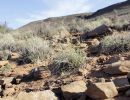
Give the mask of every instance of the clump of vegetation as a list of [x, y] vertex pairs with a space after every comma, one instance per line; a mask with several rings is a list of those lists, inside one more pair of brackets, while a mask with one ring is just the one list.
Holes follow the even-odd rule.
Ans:
[[63, 74], [62, 73], [66, 74], [70, 74], [77, 71], [78, 69], [84, 67], [85, 62], [86, 64], [85, 54], [79, 50], [71, 49], [70, 48], [67, 52], [67, 50], [62, 52], [60, 52], [57, 54], [56, 55], [53, 60], [52, 65], [50, 65], [50, 69], [52, 73], [53, 74], [57, 74], [55, 75], [59, 74]]
[[16, 44], [15, 40], [11, 34], [1, 34], [0, 37], [0, 50], [7, 50], [11, 51], [15, 49], [15, 44]]
[[34, 63], [40, 60], [44, 60], [45, 59], [50, 55], [51, 51], [50, 46], [49, 48], [49, 43], [47, 41], [43, 41], [42, 38], [36, 37], [34, 37], [29, 39], [26, 41], [22, 43], [24, 44], [21, 44], [21, 51], [20, 49], [21, 59], [22, 59], [24, 63], [29, 63], [30, 62]]
[[125, 52], [129, 50], [130, 50], [130, 34], [115, 34], [117, 35], [108, 36], [104, 38], [101, 42], [101, 48], [102, 46], [101, 52], [104, 53], [112, 53]]
[[8, 50], [3, 50], [1, 51], [0, 52], [0, 60], [9, 60], [11, 57], [11, 52]]
[[11, 66], [8, 64], [0, 68], [0, 72], [1, 74], [5, 74], [11, 71]]
[[114, 18], [116, 19], [112, 19], [112, 26], [121, 27], [124, 25], [130, 24], [129, 23], [129, 21], [125, 19], [124, 19]]
[[12, 36], [17, 40], [27, 40], [27, 39], [35, 36], [36, 35], [31, 32], [24, 32], [20, 33], [19, 31], [14, 31], [11, 33], [9, 33], [13, 35]]
[[0, 33], [6, 33], [11, 31], [12, 29], [8, 27], [6, 21], [4, 24], [0, 24]]
[[88, 21], [88, 24], [87, 22], [86, 27], [89, 29], [87, 30], [92, 30], [104, 24], [107, 25], [111, 25], [112, 23], [111, 19], [103, 17], [99, 18], [98, 18], [94, 20]]

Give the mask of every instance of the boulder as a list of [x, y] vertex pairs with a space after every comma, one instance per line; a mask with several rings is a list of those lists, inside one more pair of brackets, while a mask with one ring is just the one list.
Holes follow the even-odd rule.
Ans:
[[81, 68], [78, 69], [78, 74], [82, 76], [87, 75], [85, 74], [89, 73], [87, 69]]
[[52, 91], [48, 90], [45, 91], [33, 92], [28, 93], [24, 92], [19, 93], [17, 97], [16, 96], [16, 100], [58, 100], [58, 99]]
[[112, 80], [117, 88], [119, 90], [117, 91], [122, 91], [123, 92], [130, 88], [130, 85], [128, 80], [127, 77], [119, 77], [121, 78], [116, 78]]
[[104, 65], [107, 67], [104, 67], [104, 72], [112, 75], [117, 75], [126, 74], [130, 72], [130, 61], [118, 61], [120, 62], [116, 62], [111, 64]]
[[99, 45], [100, 43], [101, 42], [97, 39], [93, 39], [92, 44], [92, 46], [96, 46], [95, 47]]
[[13, 87], [11, 88], [7, 88], [3, 91], [3, 95], [6, 96], [11, 96], [15, 93], [15, 89]]
[[65, 99], [65, 100], [69, 100], [76, 99], [80, 98], [83, 93], [87, 90], [86, 83], [83, 81], [77, 81], [73, 82], [69, 84], [62, 86], [61, 89], [63, 93], [63, 95]]
[[3, 85], [4, 84], [4, 80], [0, 80], [0, 85]]
[[0, 98], [3, 94], [3, 91], [1, 85], [0, 86]]
[[130, 83], [130, 72], [129, 74], [128, 72], [127, 77]]
[[88, 96], [93, 99], [105, 99], [112, 98], [118, 95], [118, 91], [117, 91], [116, 87], [113, 82], [106, 82], [104, 83], [90, 83], [88, 86], [88, 88], [86, 92], [87, 96]]
[[109, 26], [108, 26], [104, 24], [100, 26], [89, 32], [82, 35], [82, 38], [85, 39], [92, 38], [105, 35], [110, 34], [112, 34], [113, 33]]
[[4, 82], [4, 84], [9, 86], [13, 84], [12, 83], [14, 79], [14, 77], [6, 77], [2, 79]]
[[130, 89], [126, 91], [125, 94], [127, 97], [130, 97]]
[[130, 97], [130, 89], [126, 91], [125, 95], [129, 97]]

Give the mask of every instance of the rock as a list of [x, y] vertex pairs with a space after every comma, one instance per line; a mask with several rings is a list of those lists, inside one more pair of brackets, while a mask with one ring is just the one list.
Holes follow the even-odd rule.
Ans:
[[52, 91], [48, 90], [45, 91], [33, 92], [28, 93], [24, 92], [19, 93], [17, 97], [16, 96], [16, 100], [58, 100], [58, 99]]
[[14, 80], [14, 77], [6, 77], [2, 79], [4, 82], [4, 84], [9, 86], [12, 85], [12, 81]]
[[118, 91], [122, 91], [123, 92], [130, 88], [130, 85], [128, 79], [126, 77], [122, 78], [124, 77], [120, 78], [117, 78], [113, 79], [113, 81], [118, 90]]
[[79, 40], [76, 38], [72, 38], [71, 40], [72, 44], [79, 44]]
[[94, 46], [95, 47], [99, 45], [100, 43], [101, 42], [97, 39], [93, 39], [91, 42], [91, 46]]
[[84, 43], [81, 43], [80, 46], [81, 49], [86, 48], [88, 46]]
[[103, 55], [102, 56], [101, 55], [97, 61], [99, 63], [103, 63], [107, 61], [108, 57]]
[[3, 94], [3, 91], [1, 85], [0, 86], [0, 98]]
[[105, 100], [130, 100], [130, 97], [122, 96], [118, 96], [118, 97], [107, 99], [102, 99]]
[[[109, 26], [108, 26], [104, 24], [100, 26], [89, 32], [82, 35], [82, 38], [85, 40], [89, 38], [92, 38], [105, 35], [109, 34], [112, 34], [113, 33]], [[107, 33], [108, 34], [106, 34], [106, 33]]]
[[118, 96], [120, 97], [117, 97], [113, 100], [130, 100], [130, 97], [122, 96]]
[[130, 83], [130, 72], [129, 74], [128, 72], [127, 77]]
[[3, 65], [4, 66], [8, 64], [10, 63], [7, 61], [0, 61], [0, 69]]
[[88, 100], [86, 98], [86, 94], [84, 92], [82, 95], [78, 100]]
[[4, 80], [0, 80], [0, 85], [3, 85], [4, 84]]
[[17, 100], [13, 97], [6, 97], [4, 98], [0, 98], [0, 100]]
[[88, 85], [88, 89], [87, 89], [86, 93], [90, 98], [95, 99], [105, 99], [112, 98], [118, 95], [118, 91], [117, 91], [116, 87], [113, 82], [107, 82], [105, 83], [91, 83]]
[[6, 96], [11, 96], [15, 93], [15, 89], [13, 88], [7, 88], [3, 91], [3, 95]]
[[81, 95], [87, 90], [86, 83], [83, 81], [76, 81], [74, 82], [73, 82], [69, 84], [62, 86], [61, 89], [63, 93], [65, 100], [70, 100], [80, 98]]
[[21, 56], [17, 53], [12, 53], [11, 56], [11, 60], [14, 61], [15, 61]]
[[88, 70], [81, 68], [78, 70], [78, 74], [82, 76], [86, 75], [88, 72]]
[[117, 75], [126, 74], [130, 72], [130, 61], [118, 61], [120, 62], [116, 62], [111, 64], [104, 65], [107, 67], [104, 68], [104, 72], [112, 75]]
[[48, 77], [51, 76], [51, 72], [50, 71], [45, 69], [45, 67], [41, 66], [36, 68], [35, 68], [30, 71], [28, 75], [26, 75], [25, 79], [34, 79], [35, 80]]
[[29, 73], [28, 78], [34, 79], [38, 79], [41, 78], [41, 70], [39, 68], [36, 68], [32, 69]]
[[130, 97], [130, 90], [127, 90], [125, 94], [126, 96]]
[[21, 80], [20, 78], [17, 78], [16, 81], [13, 82], [16, 84], [20, 84]]

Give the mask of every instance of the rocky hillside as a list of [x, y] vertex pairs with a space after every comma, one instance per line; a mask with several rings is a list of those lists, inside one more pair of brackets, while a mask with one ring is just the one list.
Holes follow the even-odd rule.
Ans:
[[[22, 31], [26, 32], [29, 31], [27, 32], [31, 31], [36, 30], [35, 32], [41, 30], [41, 29], [44, 30], [47, 26], [51, 27], [49, 26], [55, 26], [53, 27], [57, 26], [70, 27], [69, 23], [70, 24], [72, 25], [75, 24], [74, 21], [77, 21], [76, 25], [77, 23], [78, 25], [78, 22], [84, 21], [84, 23], [88, 23], [89, 25], [89, 23], [85, 21], [88, 20], [94, 19], [98, 17], [108, 17], [113, 19], [117, 18], [116, 19], [130, 20], [130, 1], [128, 0], [126, 1], [112, 5], [108, 7], [101, 9], [94, 13], [89, 13], [77, 14], [68, 16], [58, 17], [50, 18], [43, 20], [35, 21], [23, 26], [24, 27], [21, 27], [17, 30], [24, 32]], [[58, 25], [55, 25], [56, 24]]]
[[63, 23], [68, 25], [68, 24], [74, 20], [79, 20], [80, 18], [84, 18], [84, 17], [89, 15], [92, 13], [81, 13], [83, 14], [78, 14], [66, 16], [60, 17], [54, 17], [43, 20], [35, 21], [23, 26], [18, 29], [20, 31], [28, 31], [36, 29], [36, 30], [40, 30], [40, 28], [43, 28], [44, 30], [45, 27], [50, 25], [55, 26], [53, 25], [58, 24], [60, 27], [62, 25], [63, 27]]
[[[8, 33], [4, 34], [0, 32], [0, 100], [130, 100], [130, 23], [123, 14], [123, 19], [112, 19], [104, 17], [94, 19], [97, 12], [91, 15], [92, 20], [86, 20], [86, 14], [78, 15], [74, 15], [56, 18], [52, 18], [40, 21], [33, 22], [18, 29], [21, 32], [15, 31]], [[127, 9], [129, 5], [129, 0], [112, 6], [104, 9], [110, 9], [108, 13], [109, 15], [112, 10], [110, 8], [121, 10]], [[121, 9], [118, 9], [120, 5]]]

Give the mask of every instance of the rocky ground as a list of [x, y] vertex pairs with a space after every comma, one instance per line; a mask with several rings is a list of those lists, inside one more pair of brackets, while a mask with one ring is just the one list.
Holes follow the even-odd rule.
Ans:
[[[19, 61], [20, 54], [16, 52], [11, 52], [8, 60], [3, 60], [0, 51], [0, 100], [130, 100], [130, 51], [130, 47], [127, 48], [127, 44], [121, 41], [122, 45], [124, 46], [123, 49], [128, 49], [127, 51], [120, 51], [120, 43], [118, 48], [116, 48], [112, 50], [105, 51], [105, 53], [101, 51], [102, 47], [101, 46], [101, 42], [106, 36], [115, 34], [113, 37], [119, 34], [125, 35], [130, 32], [130, 25], [128, 20], [128, 23], [124, 25], [120, 24], [116, 26], [113, 25], [109, 26], [105, 24], [105, 23], [89, 31], [84, 34], [80, 34], [76, 29], [72, 29], [72, 33], [74, 30], [74, 35], [71, 34], [71, 42], [73, 46], [79, 48], [85, 52], [86, 60], [86, 64], [84, 64], [83, 68], [79, 68], [76, 72], [69, 74], [62, 73], [59, 75], [55, 75], [50, 71], [48, 67], [50, 63], [49, 59], [35, 64], [24, 64]], [[67, 38], [67, 35], [69, 32], [64, 31], [60, 33], [66, 35], [62, 38], [58, 39], [54, 38], [54, 41], [57, 41], [61, 43], [54, 42], [52, 44], [54, 48], [55, 53], [63, 50], [58, 47], [60, 43], [64, 48], [70, 50], [66, 47], [69, 45], [67, 41], [70, 43], [69, 39], [70, 33]], [[123, 5], [129, 4], [129, 1], [127, 0]], [[115, 49], [119, 49], [120, 52], [113, 53], [117, 50]], [[70, 20], [74, 18], [71, 15], [69, 19]], [[32, 27], [32, 31], [33, 30], [37, 29]], [[82, 15], [81, 18], [86, 16]], [[83, 41], [79, 41], [80, 38]], [[128, 41], [130, 37], [128, 37]], [[69, 23], [69, 21], [66, 22]]]
[[[87, 38], [92, 37], [79, 45], [85, 50], [88, 57], [87, 58], [87, 63], [84, 68], [80, 68], [76, 73], [72, 73], [71, 75], [67, 75], [61, 74], [60, 76], [54, 75], [51, 74], [50, 70], [48, 70], [47, 65], [48, 65], [48, 61], [40, 62], [37, 64], [30, 64], [18, 65], [16, 62], [19, 57], [19, 54], [15, 53], [11, 54], [10, 60], [6, 61], [0, 61], [0, 68], [7, 66], [5, 67], [7, 67], [5, 71], [7, 72], [0, 74], [0, 96], [1, 96], [0, 100], [54, 100], [129, 100], [130, 98], [130, 52], [105, 55], [107, 54], [101, 54], [95, 53], [97, 51], [89, 48], [100, 44], [100, 39], [96, 38], [91, 38], [96, 35], [94, 34], [91, 36], [88, 34]], [[8, 69], [8, 63], [11, 67], [11, 69]], [[108, 28], [104, 29], [106, 30], [111, 33], [108, 29]], [[103, 34], [99, 34], [99, 36], [101, 35]]]

